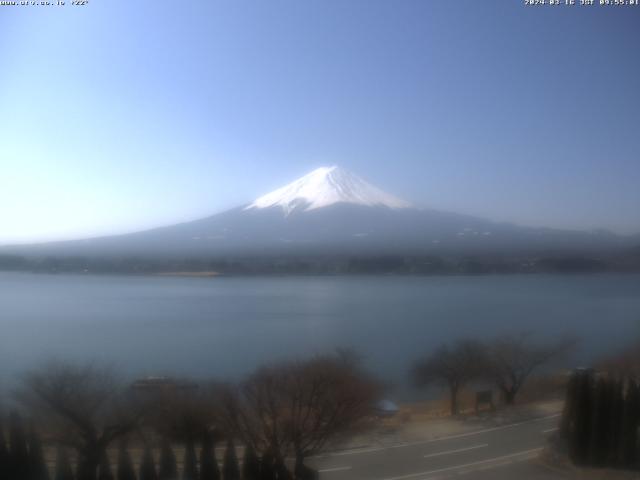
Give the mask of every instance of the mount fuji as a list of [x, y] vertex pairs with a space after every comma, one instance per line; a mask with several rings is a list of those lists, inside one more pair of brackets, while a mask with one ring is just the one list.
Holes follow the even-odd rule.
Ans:
[[358, 176], [341, 168], [333, 166], [320, 168], [280, 188], [239, 207], [195, 221], [124, 235], [0, 249], [0, 254], [8, 252], [31, 256], [102, 257], [194, 258], [203, 259], [271, 257], [278, 258], [289, 255], [324, 256], [405, 255], [484, 255], [568, 253], [577, 254], [598, 252], [625, 247], [631, 243], [631, 239], [603, 231], [589, 232], [526, 227], [492, 221], [465, 215], [417, 207], [370, 184]]
[[297, 210], [308, 211], [340, 203], [376, 207], [387, 207], [392, 209], [409, 208], [411, 204], [385, 192], [370, 184], [359, 177], [337, 166], [319, 168], [287, 185], [257, 199], [246, 207], [245, 210], [275, 207], [280, 207], [287, 215]]

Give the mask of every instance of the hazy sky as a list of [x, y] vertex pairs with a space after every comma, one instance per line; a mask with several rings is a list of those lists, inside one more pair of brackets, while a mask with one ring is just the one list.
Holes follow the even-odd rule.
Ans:
[[640, 232], [640, 7], [526, 7], [523, 1], [331, 0], [208, 0], [177, 2], [134, 0], [90, 0], [87, 7], [0, 7], [0, 243], [78, 237], [135, 230], [200, 217], [246, 202], [322, 165], [338, 164], [416, 204], [527, 224], [583, 228], [605, 227], [620, 232]]

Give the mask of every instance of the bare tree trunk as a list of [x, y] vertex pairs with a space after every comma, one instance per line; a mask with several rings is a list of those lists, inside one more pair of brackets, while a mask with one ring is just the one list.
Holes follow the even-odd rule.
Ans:
[[458, 390], [459, 390], [457, 385], [452, 385], [450, 388], [450, 403], [451, 415], [458, 415], [459, 411], [458, 396]]
[[512, 389], [504, 389], [503, 391], [503, 395], [504, 401], [506, 405], [514, 405], [517, 392], [516, 390]]
[[79, 462], [78, 467], [77, 480], [96, 480], [97, 476], [98, 467], [100, 462], [100, 456], [101, 456], [99, 451], [91, 451], [87, 452], [84, 452]]
[[304, 467], [304, 455], [301, 451], [297, 450], [295, 456], [295, 460], [294, 473], [296, 480], [301, 477], [302, 471]]
[[317, 480], [319, 477], [318, 472], [309, 467], [304, 464], [304, 453], [297, 450], [296, 455], [295, 466], [294, 470], [295, 480]]

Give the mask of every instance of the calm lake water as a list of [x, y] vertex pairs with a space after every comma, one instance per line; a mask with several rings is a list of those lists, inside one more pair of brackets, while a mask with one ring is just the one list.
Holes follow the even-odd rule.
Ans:
[[385, 378], [403, 384], [412, 359], [447, 341], [463, 336], [487, 337], [506, 332], [532, 331], [547, 339], [568, 331], [580, 334], [581, 343], [572, 363], [585, 362], [640, 335], [640, 275], [425, 277], [300, 277], [198, 278], [53, 275], [0, 273], [0, 378], [7, 383], [16, 373], [51, 358], [107, 360], [128, 375], [159, 374], [187, 374], [193, 377], [237, 378], [265, 361], [328, 351], [339, 346], [352, 346], [363, 354], [369, 368]]

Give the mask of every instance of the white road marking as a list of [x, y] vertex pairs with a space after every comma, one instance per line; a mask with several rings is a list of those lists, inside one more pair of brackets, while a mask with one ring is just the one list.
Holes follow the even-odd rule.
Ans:
[[424, 455], [424, 458], [430, 458], [434, 457], [463, 452], [467, 451], [481, 448], [488, 447], [488, 444], [482, 444], [478, 445], [468, 447], [452, 450], [447, 451]]
[[454, 470], [459, 470], [472, 467], [489, 464], [490, 463], [497, 463], [499, 466], [505, 460], [512, 459], [512, 458], [525, 456], [524, 461], [530, 455], [541, 451], [542, 447], [538, 448], [527, 450], [480, 461], [448, 467], [422, 472], [400, 476], [386, 478], [382, 480], [401, 480], [418, 477], [422, 477]]
[[319, 473], [326, 473], [333, 472], [350, 470], [353, 467], [349, 466], [346, 466], [342, 467], [338, 467], [323, 469], [318, 470]]
[[558, 428], [556, 427], [548, 429], [542, 431], [542, 433], [546, 434], [547, 433], [553, 432], [558, 430]]
[[511, 424], [495, 427], [485, 429], [471, 432], [443, 437], [438, 438], [421, 442], [422, 443], [429, 443], [446, 440], [453, 439], [462, 438], [475, 435], [497, 431], [508, 428], [511, 428], [527, 424], [541, 421], [558, 417], [562, 414], [555, 414], [552, 415], [535, 419]]
[[314, 458], [321, 458], [354, 455], [377, 452], [387, 450], [422, 445], [436, 442], [467, 437], [515, 427], [531, 423], [543, 421], [561, 416], [561, 413], [551, 415], [534, 419], [521, 422], [478, 430], [470, 432], [441, 437], [433, 439], [405, 443], [382, 447], [365, 448], [354, 450], [350, 450], [326, 454], [313, 457]]

